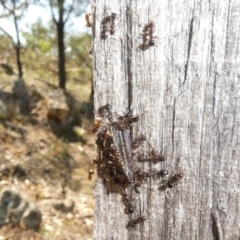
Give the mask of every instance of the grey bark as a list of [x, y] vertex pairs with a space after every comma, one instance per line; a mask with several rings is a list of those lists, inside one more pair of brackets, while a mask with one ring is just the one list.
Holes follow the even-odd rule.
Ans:
[[[165, 168], [172, 174], [183, 171], [185, 177], [172, 189], [161, 192], [158, 187], [163, 183], [161, 179], [148, 182], [141, 191], [140, 197], [135, 193], [133, 197], [137, 209], [146, 215], [148, 221], [132, 230], [124, 228], [129, 218], [124, 212], [124, 207], [119, 194], [108, 193], [100, 178], [96, 179], [96, 199], [94, 239], [135, 239], [185, 239], [240, 239], [240, 196], [239, 192], [240, 144], [240, 74], [239, 66], [240, 54], [240, 2], [218, 0], [210, 1], [176, 1], [142, 0], [136, 1], [118, 0], [92, 1], [92, 11], [95, 19], [93, 27], [93, 50], [94, 100], [96, 114], [98, 108], [107, 103], [111, 104], [114, 112], [122, 114], [132, 109], [135, 114], [142, 114], [140, 122], [133, 127], [133, 137], [143, 133], [155, 148], [166, 157], [165, 162], [154, 165], [147, 163], [138, 165], [147, 170], [153, 166], [158, 170]], [[151, 21], [155, 22], [156, 46], [141, 51], [143, 27]], [[111, 37], [107, 31], [103, 40], [103, 19], [113, 12], [117, 13], [119, 17], [116, 21], [116, 34]], [[141, 149], [146, 155], [147, 145]], [[154, 191], [149, 191], [150, 185]]]

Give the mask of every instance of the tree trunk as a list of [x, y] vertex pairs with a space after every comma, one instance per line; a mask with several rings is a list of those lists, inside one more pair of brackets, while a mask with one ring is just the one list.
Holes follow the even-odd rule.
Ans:
[[[17, 43], [15, 44], [14, 42], [15, 51], [16, 49], [16, 54], [18, 70], [18, 74], [19, 78], [23, 78], [23, 74], [21, 58], [21, 46], [19, 34], [19, 30], [18, 26], [17, 17], [14, 12], [14, 23], [17, 39]], [[13, 1], [14, 7], [15, 10], [16, 8], [15, 1]]]
[[61, 18], [60, 16], [59, 21], [57, 24], [58, 42], [59, 62], [58, 60], [59, 76], [59, 87], [63, 89], [65, 89], [66, 81], [65, 61], [65, 54], [64, 37], [64, 23], [62, 17]]
[[[96, 195], [94, 239], [115, 240], [129, 239], [133, 240], [144, 239], [154, 240], [159, 239], [200, 239], [240, 239], [240, 209], [239, 179], [240, 155], [240, 110], [240, 75], [239, 68], [240, 52], [239, 48], [240, 30], [240, 1], [234, 1], [169, 1], [145, 0], [133, 1], [92, 0], [92, 12], [95, 19], [93, 27], [93, 51], [94, 101], [96, 114], [99, 107], [107, 103], [112, 105], [112, 112], [123, 114], [132, 109], [134, 114], [141, 114], [140, 121], [133, 126], [132, 133], [133, 138], [142, 133], [146, 136], [151, 145], [164, 155], [166, 159], [164, 162], [155, 164], [147, 162], [136, 164], [141, 168], [148, 170], [154, 168], [158, 170], [165, 169], [169, 171], [169, 177], [148, 180], [140, 190], [140, 194], [134, 193], [132, 197], [135, 208], [133, 216], [125, 214], [121, 194], [109, 193], [99, 176], [96, 180]], [[160, 186], [173, 174], [182, 172], [184, 176], [173, 188], [160, 191]], [[146, 216], [147, 220], [133, 228], [126, 229], [126, 223], [141, 212]], [[155, 30], [152, 35], [156, 46], [148, 46], [150, 37], [146, 33], [146, 27], [152, 20], [155, 24]], [[108, 19], [112, 12], [117, 14], [115, 34], [110, 36]], [[141, 155], [147, 155], [149, 145], [145, 144], [141, 149]]]

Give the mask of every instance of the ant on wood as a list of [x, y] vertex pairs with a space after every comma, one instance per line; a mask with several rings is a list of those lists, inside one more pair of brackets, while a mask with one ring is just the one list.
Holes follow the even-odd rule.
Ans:
[[102, 118], [98, 118], [94, 121], [96, 122], [90, 126], [92, 126], [92, 131], [93, 133], [97, 133], [98, 130], [103, 121], [103, 119]]
[[153, 157], [152, 161], [153, 160], [157, 162], [158, 161], [164, 161], [165, 160], [164, 156], [163, 156], [157, 152], [153, 147], [151, 151], [152, 152], [150, 152]]
[[155, 36], [153, 36], [153, 34], [155, 31], [155, 24], [152, 22], [150, 22], [150, 23], [146, 25], [144, 29], [145, 34], [145, 38], [146, 36], [150, 36], [149, 37], [148, 43], [149, 47], [155, 46], [155, 42], [154, 38], [159, 38]]
[[110, 16], [105, 17], [101, 23], [103, 27], [100, 35], [101, 39], [105, 40], [107, 39], [107, 35], [106, 34], [107, 30], [109, 30], [110, 35], [114, 35], [116, 31], [116, 22], [115, 22], [118, 18], [116, 13], [112, 12]]
[[118, 130], [122, 130], [124, 128], [128, 128], [133, 124], [139, 121], [140, 117], [137, 115], [138, 116], [133, 116], [132, 113], [128, 113], [123, 116], [118, 116], [117, 119], [118, 117], [118, 122], [117, 124]]
[[182, 173], [178, 173], [176, 174], [175, 174], [171, 177], [170, 177], [166, 183], [167, 184], [165, 184], [159, 188], [161, 189], [159, 190], [166, 190], [168, 188], [173, 188], [176, 183], [177, 182], [185, 175]]
[[92, 22], [91, 15], [93, 14], [89, 13], [87, 13], [85, 14], [86, 26], [88, 27], [92, 27]]
[[130, 199], [128, 195], [126, 193], [124, 188], [123, 190], [123, 200], [125, 207], [125, 212], [126, 214], [133, 213], [134, 211], [134, 207], [132, 203], [131, 204]]
[[138, 47], [143, 51], [151, 47], [156, 46], [155, 43], [155, 38], [159, 38], [158, 37], [153, 35], [155, 31], [155, 25], [153, 21], [149, 22], [151, 23], [146, 24], [143, 30], [143, 34], [142, 32], [143, 38], [143, 44], [142, 44]]
[[133, 229], [137, 224], [142, 223], [146, 220], [146, 217], [143, 215], [141, 215], [137, 217], [127, 222], [129, 223], [126, 225], [126, 228], [132, 227]]
[[132, 143], [132, 149], [137, 149], [145, 140], [146, 142], [146, 136], [141, 134], [141, 135], [136, 138]]
[[90, 181], [92, 181], [92, 177], [94, 173], [95, 172], [91, 169], [89, 170], [88, 179]]
[[115, 34], [116, 26], [115, 21], [117, 18], [117, 14], [115, 13], [111, 13], [110, 20], [110, 31], [109, 29], [110, 35], [114, 35]]
[[179, 173], [175, 174], [168, 180], [167, 185], [168, 188], [173, 188], [174, 184], [178, 181], [183, 177], [183, 173]]

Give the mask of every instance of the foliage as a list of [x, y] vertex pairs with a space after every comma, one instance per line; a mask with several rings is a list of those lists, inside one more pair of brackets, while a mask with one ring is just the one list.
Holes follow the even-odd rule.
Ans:
[[[54, 34], [48, 30], [52, 28], [52, 24], [50, 23], [46, 26], [43, 25], [41, 21], [37, 21], [36, 23], [32, 24], [31, 28], [29, 32], [22, 32], [22, 34], [25, 39], [26, 43], [25, 50], [23, 54], [24, 65], [29, 71], [34, 71], [35, 75], [41, 76], [40, 78], [43, 80], [48, 79], [52, 79], [56, 80], [57, 74], [57, 61], [56, 38]], [[54, 81], [49, 81], [52, 82]]]
[[[78, 14], [79, 15], [83, 14], [81, 10], [85, 9], [86, 6], [84, 7], [83, 3], [86, 3], [86, 0], [78, 0], [70, 2], [65, 0], [51, 0], [47, 1], [49, 4], [53, 22], [56, 26], [58, 43], [58, 57], [59, 55], [58, 63], [59, 85], [60, 88], [65, 89], [66, 85], [66, 68], [65, 49], [65, 25], [74, 9]], [[79, 12], [78, 10], [79, 7]]]
[[[91, 62], [91, 58], [89, 54], [89, 51], [91, 47], [91, 35], [87, 34], [82, 34], [84, 35], [74, 35], [70, 36], [67, 42], [67, 47], [68, 45], [69, 50], [66, 54], [67, 64], [69, 70], [68, 73], [69, 78], [75, 79], [79, 77], [80, 75], [80, 82], [83, 83], [90, 82], [88, 81], [92, 79], [92, 73], [91, 69], [92, 67]], [[74, 67], [77, 71], [71, 71], [71, 70], [70, 66]]]
[[73, 13], [76, 16], [80, 16], [86, 8], [89, 3], [89, 1], [87, 0], [75, 0], [71, 1], [61, 0], [44, 0], [46, 1], [41, 0], [39, 3], [44, 6], [50, 5], [52, 14], [56, 20], [59, 19], [59, 14], [61, 10], [64, 14], [64, 19], [63, 19], [66, 23], [69, 14]]
[[19, 78], [22, 78], [23, 76], [23, 70], [21, 56], [21, 43], [19, 33], [19, 21], [23, 16], [24, 11], [26, 10], [29, 4], [29, 2], [28, 0], [22, 1], [24, 0], [16, 0], [18, 1], [12, 0], [9, 1], [1, 0], [1, 4], [6, 12], [6, 17], [11, 16], [13, 17], [13, 20], [16, 33], [16, 41], [14, 41], [12, 37], [8, 32], [7, 30], [1, 27], [0, 26], [0, 30], [6, 34], [11, 40], [15, 48], [16, 54], [16, 58], [18, 69], [18, 74]]
[[[24, 39], [24, 43], [20, 51], [24, 69], [26, 76], [31, 76], [32, 79], [35, 79], [47, 81], [53, 84], [57, 84], [59, 71], [58, 68], [59, 67], [58, 62], [59, 59], [58, 54], [58, 50], [57, 27], [53, 20], [52, 20], [46, 24], [39, 20], [38, 21], [30, 25], [30, 30], [20, 31], [18, 32]], [[89, 55], [89, 51], [91, 47], [91, 35], [87, 34], [76, 34], [76, 32], [72, 33], [69, 28], [65, 28], [65, 51], [67, 79], [70, 87], [78, 83], [83, 84], [89, 87], [92, 79], [91, 64], [91, 58]], [[11, 65], [13, 65], [14, 70], [16, 73], [15, 54], [15, 48], [11, 42], [11, 38], [5, 34], [1, 34], [0, 53], [2, 61]], [[86, 1], [74, 1], [74, 4], [69, 2], [62, 1], [65, 11], [70, 10], [71, 6], [78, 6], [72, 10], [75, 15], [82, 13], [79, 9], [85, 6]], [[56, 2], [52, 1], [53, 13], [56, 14]], [[54, 15], [57, 19], [58, 19], [58, 15]], [[45, 1], [46, 4], [50, 2], [49, 1]], [[77, 8], [80, 11], [75, 12]], [[66, 20], [67, 15], [65, 16], [64, 20]]]
[[1, 38], [0, 45], [0, 52], [1, 58], [8, 58], [11, 54], [14, 49], [12, 43], [11, 39], [5, 35], [4, 34], [0, 34], [0, 40]]
[[27, 48], [31, 48], [33, 50], [39, 50], [41, 53], [45, 53], [50, 52], [51, 48], [56, 48], [56, 39], [55, 35], [48, 29], [52, 28], [52, 24], [50, 23], [48, 28], [43, 25], [40, 19], [39, 21], [38, 21], [32, 25], [31, 32], [22, 32], [22, 34], [26, 41]]

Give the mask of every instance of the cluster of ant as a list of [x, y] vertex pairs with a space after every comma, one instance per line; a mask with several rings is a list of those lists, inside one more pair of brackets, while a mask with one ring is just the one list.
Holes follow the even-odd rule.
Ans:
[[[108, 185], [109, 183], [112, 189], [115, 185], [119, 189], [122, 195], [126, 214], [134, 214], [134, 207], [127, 191], [127, 189], [133, 189], [138, 194], [140, 193], [139, 189], [144, 181], [150, 178], [157, 178], [167, 176], [168, 172], [166, 169], [158, 171], [156, 169], [152, 169], [149, 171], [144, 171], [137, 166], [135, 156], [135, 150], [144, 142], [146, 142], [146, 137], [143, 135], [138, 136], [133, 142], [130, 135], [130, 128], [133, 124], [138, 122], [140, 118], [139, 116], [134, 116], [131, 112], [121, 116], [119, 115], [114, 118], [111, 109], [111, 107], [108, 103], [107, 105], [100, 107], [98, 111], [100, 118], [97, 118], [95, 122], [92, 126], [92, 131], [96, 134], [97, 156], [92, 162], [96, 165], [98, 176], [102, 178]], [[162, 189], [173, 188], [174, 184], [183, 177], [183, 173], [178, 173], [170, 177], [166, 183], [162, 187]], [[151, 157], [147, 161], [161, 162], [165, 160], [163, 156], [160, 154], [149, 144], [151, 147], [150, 153]], [[145, 222], [146, 218], [143, 214], [130, 220], [126, 226], [127, 228], [134, 227], [139, 223]], [[88, 177], [91, 181], [94, 171], [90, 169]]]
[[[104, 39], [104, 41], [107, 37], [106, 33], [108, 30], [110, 35], [114, 35], [116, 31], [116, 20], [118, 19], [117, 14], [113, 12], [113, 13], [110, 14], [110, 16], [105, 17], [102, 22], [102, 26], [101, 39]], [[154, 36], [155, 29], [155, 25], [153, 21], [152, 21], [147, 24], [144, 27], [142, 35], [143, 35], [143, 42], [142, 46], [152, 47], [155, 46], [155, 38], [159, 38], [156, 36]], [[92, 15], [91, 13], [87, 13], [86, 15], [85, 13], [86, 26], [88, 27], [92, 27], [93, 23]]]

